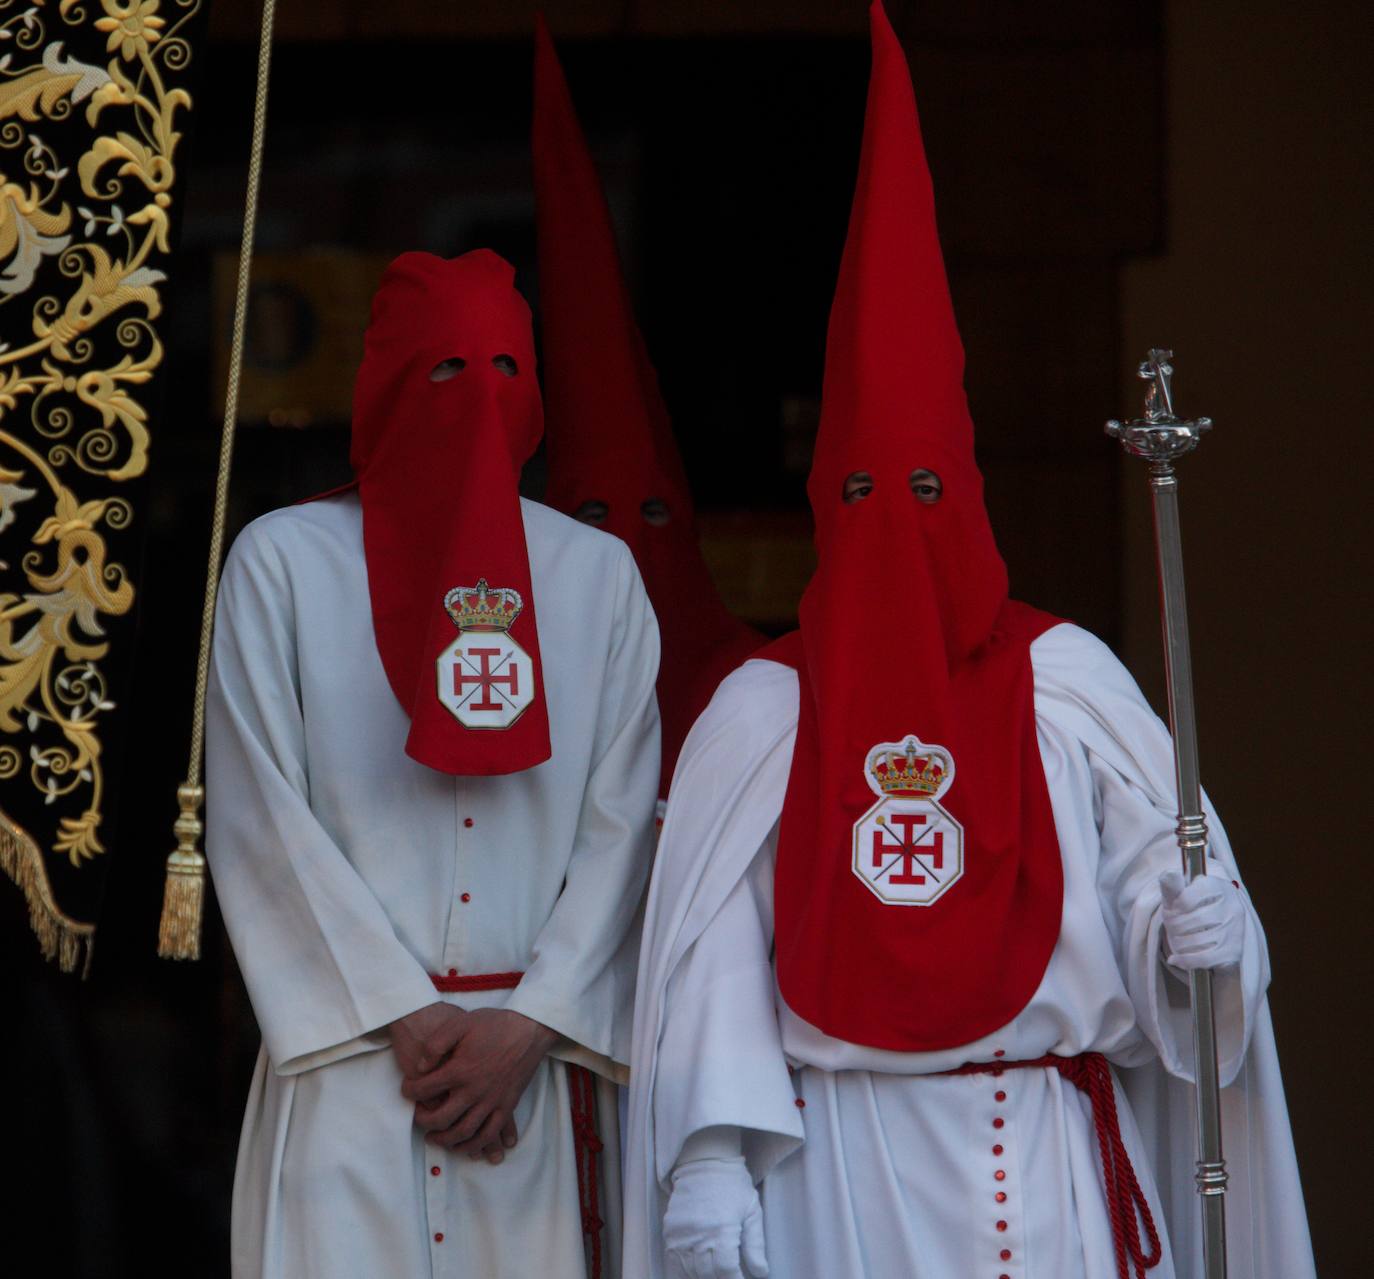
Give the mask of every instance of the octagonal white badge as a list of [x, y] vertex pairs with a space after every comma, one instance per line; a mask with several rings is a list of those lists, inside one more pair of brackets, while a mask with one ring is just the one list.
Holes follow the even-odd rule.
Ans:
[[880, 743], [869, 752], [865, 767], [865, 779], [879, 799], [853, 826], [853, 872], [885, 904], [928, 907], [939, 899], [963, 876], [963, 830], [961, 825], [938, 801], [954, 780], [954, 760], [943, 747], [925, 745], [913, 734], [896, 743]]
[[456, 587], [445, 596], [444, 605], [460, 633], [439, 655], [436, 665], [438, 699], [463, 726], [473, 729], [503, 730], [513, 725], [535, 697], [535, 673], [532, 659], [508, 632], [522, 608], [521, 596], [511, 588], [490, 588], [483, 577], [475, 587]]

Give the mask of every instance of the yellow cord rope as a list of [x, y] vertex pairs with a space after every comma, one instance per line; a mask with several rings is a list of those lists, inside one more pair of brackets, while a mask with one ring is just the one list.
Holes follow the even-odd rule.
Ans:
[[164, 958], [199, 959], [204, 892], [205, 860], [197, 845], [203, 829], [199, 814], [204, 794], [201, 779], [204, 749], [204, 710], [220, 565], [223, 549], [249, 295], [249, 286], [265, 136], [272, 37], [276, 0], [264, 0], [250, 156], [225, 405], [211, 532], [193, 710], [190, 755], [186, 780], [178, 790], [180, 813], [174, 827], [179, 844], [168, 860], [164, 904], [159, 933], [158, 953]]

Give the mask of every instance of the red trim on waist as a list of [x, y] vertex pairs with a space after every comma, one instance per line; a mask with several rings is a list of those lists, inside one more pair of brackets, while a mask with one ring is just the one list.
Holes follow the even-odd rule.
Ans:
[[468, 993], [513, 988], [517, 986], [524, 974], [518, 971], [514, 972], [479, 974], [459, 974], [453, 969], [446, 975], [430, 974], [430, 978], [436, 990], [446, 993]]
[[[941, 1073], [947, 1075], [1000, 1074], [1004, 1069], [1051, 1068], [1089, 1097], [1099, 1150], [1119, 1279], [1130, 1279], [1133, 1269], [1137, 1279], [1144, 1279], [1144, 1271], [1158, 1265], [1162, 1258], [1162, 1249], [1156, 1226], [1121, 1136], [1111, 1069], [1105, 1057], [1098, 1053], [1086, 1053], [1072, 1058], [1049, 1055], [1033, 1060], [972, 1063]], [[1141, 1238], [1142, 1224], [1151, 1250], [1146, 1254]]]

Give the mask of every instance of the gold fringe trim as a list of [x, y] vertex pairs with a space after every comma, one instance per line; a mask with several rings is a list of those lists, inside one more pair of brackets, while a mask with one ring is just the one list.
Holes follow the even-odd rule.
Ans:
[[204, 797], [203, 787], [187, 783], [177, 789], [181, 812], [174, 826], [178, 841], [177, 849], [168, 857], [163, 909], [159, 929], [158, 954], [160, 958], [199, 960], [201, 952], [201, 934], [204, 909], [206, 862], [197, 845], [204, 829], [198, 813]]
[[69, 973], [79, 971], [83, 980], [89, 976], [93, 953], [95, 925], [80, 922], [64, 914], [54, 900], [40, 848], [24, 830], [0, 812], [0, 867], [24, 894], [29, 909], [30, 923], [45, 959], [58, 962], [61, 971]]

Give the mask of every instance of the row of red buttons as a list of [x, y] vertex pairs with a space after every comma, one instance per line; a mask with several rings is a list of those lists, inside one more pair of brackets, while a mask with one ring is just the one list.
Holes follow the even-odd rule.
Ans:
[[[995, 1102], [1004, 1103], [1007, 1099], [1007, 1092], [1000, 1087], [994, 1095]], [[1011, 1249], [1003, 1248], [999, 1253], [1000, 1259], [1004, 1262], [1010, 1261], [1012, 1257]], [[1000, 1219], [995, 1222], [995, 1229], [999, 1232], [1005, 1232], [1008, 1228], [1008, 1221]], [[1001, 1130], [1006, 1123], [1001, 1115], [994, 1117], [992, 1122], [995, 1129]], [[1006, 1191], [998, 1190], [995, 1195], [995, 1201], [999, 1204], [1004, 1204], [1007, 1199]], [[992, 1152], [994, 1156], [999, 1157], [1004, 1153], [1004, 1146], [1000, 1142], [993, 1145]], [[1006, 1179], [1005, 1169], [999, 1168], [994, 1171], [995, 1181], [1002, 1182]], [[999, 1049], [993, 1053], [996, 1058], [1005, 1057], [1005, 1050]], [[1000, 1068], [989, 1072], [995, 1077], [1000, 1077], [1003, 1072]], [[1011, 1279], [1007, 1274], [1001, 1274], [997, 1279]]]
[[[463, 818], [463, 826], [471, 829], [474, 825], [474, 820], [471, 816]], [[471, 901], [471, 893], [465, 892], [460, 895], [460, 901], [466, 904]], [[450, 976], [456, 975], [456, 970], [450, 970]]]
[[[470, 903], [472, 899], [470, 892], [462, 892], [459, 896], [459, 900], [465, 904]], [[469, 816], [463, 819], [464, 828], [472, 828], [475, 820]], [[447, 976], [456, 977], [458, 973], [456, 968], [450, 968]], [[436, 1166], [431, 1168], [431, 1174], [435, 1176], [440, 1175], [440, 1169]], [[440, 1233], [435, 1235], [435, 1242], [442, 1242], [444, 1236]]]
[[[1007, 1092], [1000, 1088], [994, 1094], [996, 1102], [1001, 1103], [1007, 1101]], [[1003, 1248], [998, 1255], [1003, 1262], [1010, 1261], [1012, 1257], [1012, 1250]], [[1008, 1221], [999, 1219], [995, 1223], [995, 1227], [998, 1232], [1005, 1232], [1008, 1228]], [[1007, 1201], [1006, 1192], [1000, 1190], [995, 1193], [995, 1201], [1001, 1205]], [[999, 1182], [1005, 1181], [1006, 1173], [1004, 1169], [999, 1168], [994, 1171], [994, 1178]], [[993, 1155], [999, 1157], [1004, 1153], [1004, 1147], [1000, 1142], [992, 1146]], [[994, 1128], [1001, 1129], [1005, 1123], [1003, 1117], [997, 1116], [992, 1120]], [[806, 1105], [805, 1099], [799, 1097], [794, 1100], [797, 1108], [804, 1109]], [[997, 1050], [994, 1055], [999, 1058], [1005, 1056], [1005, 1050]], [[990, 1073], [998, 1077], [1003, 1073], [1000, 1069]], [[1011, 1279], [1007, 1274], [1001, 1274], [997, 1279]], [[437, 1176], [438, 1168], [432, 1170]]]
[[[431, 1167], [430, 1172], [432, 1176], [437, 1177], [441, 1175], [441, 1167], [436, 1165]], [[435, 1243], [442, 1243], [445, 1237], [443, 1232], [436, 1232], [433, 1237]], [[456, 975], [456, 970], [450, 970], [450, 975]]]

